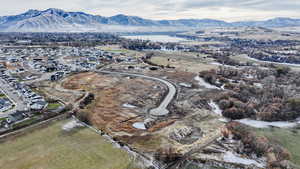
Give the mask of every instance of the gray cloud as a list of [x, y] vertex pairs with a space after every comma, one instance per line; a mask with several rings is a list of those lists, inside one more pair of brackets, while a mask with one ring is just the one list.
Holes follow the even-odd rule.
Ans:
[[288, 11], [295, 10], [299, 11], [300, 9], [300, 1], [294, 0], [189, 0], [184, 3], [182, 7], [185, 8], [195, 8], [216, 7], [229, 7], [234, 8], [249, 9], [264, 10], [279, 11], [277, 10], [284, 11]]
[[70, 11], [82, 11], [105, 16], [109, 16], [121, 13], [129, 15], [135, 15], [147, 18], [156, 19], [160, 19], [164, 18], [169, 19], [173, 19], [190, 17], [197, 18], [212, 18], [229, 20], [252, 19], [262, 19], [281, 16], [288, 17], [296, 17], [300, 18], [300, 0], [50, 0], [6, 0], [2, 0], [0, 11], [0, 15], [9, 15], [18, 14], [29, 9], [39, 9], [41, 10], [49, 8], [59, 8]]

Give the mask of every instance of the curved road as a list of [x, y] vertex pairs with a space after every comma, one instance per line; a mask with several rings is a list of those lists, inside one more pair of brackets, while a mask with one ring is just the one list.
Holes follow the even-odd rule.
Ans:
[[100, 73], [111, 74], [117, 74], [121, 75], [130, 76], [139, 77], [152, 80], [158, 81], [164, 84], [168, 87], [168, 93], [158, 107], [150, 110], [150, 114], [154, 116], [164, 116], [169, 114], [169, 110], [167, 108], [168, 106], [171, 102], [175, 96], [177, 91], [175, 85], [163, 79], [158, 78], [144, 75], [140, 74], [128, 73], [117, 72], [103, 71], [96, 71]]
[[[144, 75], [140, 74], [128, 73], [119, 72], [115, 72], [100, 70], [98, 71], [94, 71], [96, 72], [110, 74], [117, 74], [121, 75], [130, 76], [139, 77], [152, 80], [158, 81], [164, 84], [168, 87], [168, 93], [158, 107], [150, 110], [150, 114], [154, 116], [164, 116], [168, 114], [169, 114], [169, 110], [167, 108], [169, 104], [170, 104], [172, 100], [176, 95], [177, 90], [176, 89], [175, 85], [165, 80], [158, 78]], [[69, 63], [66, 63], [64, 59], [62, 58], [60, 58], [60, 62], [63, 64], [68, 65], [73, 68], [74, 68], [74, 65]]]

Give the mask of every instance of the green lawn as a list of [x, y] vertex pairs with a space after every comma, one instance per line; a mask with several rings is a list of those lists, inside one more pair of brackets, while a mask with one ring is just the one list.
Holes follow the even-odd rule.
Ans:
[[49, 103], [47, 107], [48, 110], [55, 110], [61, 106], [62, 106], [60, 103], [56, 102], [54, 103]]
[[292, 157], [291, 161], [298, 166], [299, 169], [300, 167], [300, 130], [298, 129], [284, 129], [275, 128], [271, 129], [258, 129], [256, 130], [259, 135], [263, 135], [270, 139], [272, 142], [277, 143], [286, 148], [291, 153]]
[[128, 169], [128, 166], [131, 165], [131, 160], [127, 152], [114, 147], [102, 137], [96, 134], [89, 129], [85, 128], [79, 129], [75, 129], [72, 131], [67, 132], [62, 130], [62, 126], [68, 121], [64, 120], [53, 124], [46, 128], [36, 130], [26, 135], [4, 142], [0, 144], [0, 154], [1, 152], [0, 165], [0, 169]]
[[5, 120], [7, 119], [5, 118], [0, 118], [0, 123]]

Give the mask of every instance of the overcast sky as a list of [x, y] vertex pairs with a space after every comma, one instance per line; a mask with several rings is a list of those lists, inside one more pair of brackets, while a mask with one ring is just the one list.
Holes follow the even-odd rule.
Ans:
[[168, 19], [191, 18], [205, 18], [220, 19], [228, 21], [253, 20], [262, 20], [277, 17], [285, 17], [300, 18], [300, 0], [1, 0], [0, 15], [15, 15], [26, 11], [29, 9], [36, 9], [43, 10], [49, 8], [58, 8], [69, 11], [81, 11], [93, 14], [105, 16], [110, 16], [118, 14], [122, 14], [138, 16], [151, 19]]

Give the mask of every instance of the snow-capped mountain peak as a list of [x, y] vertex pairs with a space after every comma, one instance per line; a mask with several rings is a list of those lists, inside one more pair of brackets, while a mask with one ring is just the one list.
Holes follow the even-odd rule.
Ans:
[[121, 14], [110, 17], [104, 17], [97, 15], [93, 15], [82, 12], [67, 12], [63, 10], [54, 8], [50, 8], [42, 11], [32, 9], [26, 12], [19, 15], [10, 16], [6, 16], [0, 17], [0, 31], [75, 31], [80, 30], [85, 31], [89, 30], [98, 31], [107, 26], [111, 28], [113, 26], [117, 26], [120, 28], [126, 26], [126, 30], [130, 27], [144, 27], [150, 27], [185, 28], [213, 27], [240, 26], [249, 26], [272, 27], [297, 26], [300, 26], [300, 19], [282, 18], [276, 18], [264, 21], [239, 22], [235, 22], [231, 23], [223, 21], [210, 19], [190, 19], [168, 20], [160, 20], [156, 21], [135, 16], [129, 16]]

